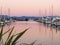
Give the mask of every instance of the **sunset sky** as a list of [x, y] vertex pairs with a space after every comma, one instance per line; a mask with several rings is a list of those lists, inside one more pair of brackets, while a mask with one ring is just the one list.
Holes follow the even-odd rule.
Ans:
[[41, 13], [41, 15], [45, 15], [45, 11], [46, 11], [48, 16], [50, 12], [51, 14], [52, 10], [51, 12], [51, 7], [53, 4], [53, 12], [55, 15], [59, 15], [60, 11], [60, 0], [0, 0], [0, 14], [1, 12], [1, 8], [2, 6], [2, 10], [3, 14], [8, 14], [8, 8], [10, 8], [10, 11], [11, 15], [24, 16], [39, 16]]

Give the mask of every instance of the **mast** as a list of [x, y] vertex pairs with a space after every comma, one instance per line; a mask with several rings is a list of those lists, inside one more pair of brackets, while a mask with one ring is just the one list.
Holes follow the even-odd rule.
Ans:
[[8, 8], [8, 12], [9, 20], [10, 22], [10, 8]]
[[[0, 16], [0, 21], [2, 21], [2, 5], [0, 9], [1, 10], [0, 12], [1, 18]], [[3, 19], [4, 21], [4, 18]]]
[[10, 17], [10, 8], [8, 8], [8, 14]]
[[[51, 23], [52, 23], [53, 17], [53, 5], [51, 6], [52, 10], [52, 16]], [[52, 35], [52, 41], [53, 39], [53, 31], [51, 27]], [[51, 25], [52, 28], [52, 24]]]
[[45, 16], [47, 16], [47, 10], [45, 8]]
[[1, 16], [2, 14], [2, 5], [1, 7]]
[[52, 26], [53, 15], [53, 6], [52, 4], [51, 9], [52, 9], [51, 14], [52, 15], [51, 20], [51, 28]]
[[39, 9], [39, 17], [40, 15], [39, 21], [42, 22], [43, 22], [42, 19], [42, 11], [43, 10]]
[[39, 15], [41, 16], [41, 8], [39, 11]]
[[52, 8], [52, 17], [53, 15], [53, 4], [51, 8]]

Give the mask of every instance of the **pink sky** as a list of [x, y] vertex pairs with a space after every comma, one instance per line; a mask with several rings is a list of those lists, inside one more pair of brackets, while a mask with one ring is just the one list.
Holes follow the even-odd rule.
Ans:
[[[60, 10], [60, 0], [0, 0], [0, 10], [1, 10], [1, 5], [3, 9], [3, 14], [7, 14], [8, 12], [7, 11], [9, 7], [11, 11], [11, 15], [19, 15], [17, 16], [22, 15], [26, 15], [31, 16], [29, 15], [33, 16], [31, 15], [35, 16], [39, 16], [39, 10], [41, 13], [42, 14], [46, 13], [45, 12], [45, 10], [47, 10], [47, 14], [49, 14], [49, 9], [51, 11], [51, 5], [53, 4], [53, 8], [54, 14], [59, 14]], [[49, 7], [50, 7], [50, 8], [49, 8]], [[0, 12], [1, 12], [1, 11], [0, 11]]]

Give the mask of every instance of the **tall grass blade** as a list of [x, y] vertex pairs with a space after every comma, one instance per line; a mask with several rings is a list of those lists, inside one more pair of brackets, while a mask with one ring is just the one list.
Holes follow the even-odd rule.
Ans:
[[7, 39], [8, 40], [11, 35], [13, 31], [14, 27], [13, 27], [10, 32]]
[[6, 41], [4, 42], [7, 43], [10, 38], [13, 38], [11, 37], [14, 27], [10, 30], [10, 32]]
[[24, 31], [19, 33], [15, 39], [13, 41], [11, 45], [15, 45], [16, 41], [20, 38], [21, 38], [21, 36], [29, 29], [24, 30]]
[[2, 26], [0, 33], [0, 40], [1, 42], [3, 32], [3, 28]]
[[12, 40], [13, 38], [13, 34], [9, 39], [8, 41], [7, 39], [7, 43], [6, 41], [5, 45], [11, 45]]
[[10, 31], [12, 29], [7, 30], [9, 31], [4, 32], [4, 34], [2, 35], [4, 35]]

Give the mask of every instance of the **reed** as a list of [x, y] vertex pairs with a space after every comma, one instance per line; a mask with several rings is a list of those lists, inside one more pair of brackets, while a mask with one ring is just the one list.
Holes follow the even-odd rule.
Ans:
[[[16, 45], [18, 43], [16, 43], [18, 39], [19, 41], [19, 37], [20, 39], [21, 37], [29, 28], [28, 28], [23, 31], [19, 33], [14, 35], [13, 33], [12, 35], [14, 28], [15, 27], [13, 27], [4, 33], [3, 32], [4, 27], [2, 25], [0, 32], [0, 45]], [[4, 35], [7, 34], [8, 32], [8, 36], [5, 42], [2, 41], [4, 41], [3, 38]]]

